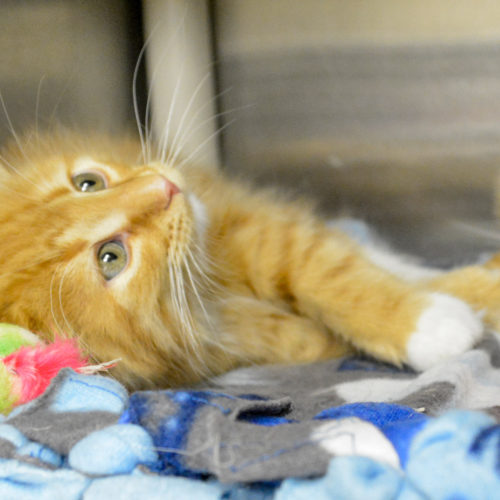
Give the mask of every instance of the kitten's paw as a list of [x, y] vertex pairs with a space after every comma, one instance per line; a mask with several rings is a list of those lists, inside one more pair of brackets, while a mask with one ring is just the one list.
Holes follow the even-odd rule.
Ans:
[[440, 293], [431, 293], [432, 304], [426, 308], [419, 318], [416, 331], [410, 336], [407, 346], [407, 358], [410, 365], [420, 371], [425, 370], [449, 358], [462, 353], [471, 348], [481, 337], [483, 333], [483, 325], [478, 315], [464, 302], [451, 296]]

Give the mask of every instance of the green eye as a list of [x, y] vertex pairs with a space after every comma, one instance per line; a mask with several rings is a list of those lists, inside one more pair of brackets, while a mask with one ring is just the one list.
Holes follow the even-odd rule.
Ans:
[[102, 190], [106, 188], [106, 182], [104, 176], [98, 173], [94, 172], [86, 172], [78, 174], [72, 177], [72, 182], [76, 189], [83, 192], [91, 192], [98, 191]]
[[110, 280], [120, 273], [126, 266], [128, 261], [127, 251], [122, 243], [118, 241], [112, 241], [105, 243], [99, 248], [97, 257], [99, 268], [103, 276], [106, 280]]

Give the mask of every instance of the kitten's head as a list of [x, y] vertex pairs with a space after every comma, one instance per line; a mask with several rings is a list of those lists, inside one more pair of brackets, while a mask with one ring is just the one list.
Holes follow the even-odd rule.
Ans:
[[0, 160], [5, 167], [0, 173], [0, 321], [15, 323], [30, 329], [49, 341], [56, 335], [75, 336], [95, 361], [103, 362], [121, 358], [113, 373], [132, 388], [154, 385], [175, 385], [196, 380], [202, 364], [196, 359], [204, 342], [203, 330], [197, 322], [197, 302], [199, 298], [192, 287], [199, 279], [200, 264], [193, 262], [202, 244], [198, 201], [191, 195], [179, 170], [158, 164], [141, 165], [140, 148], [132, 141], [111, 142], [103, 139], [84, 140], [77, 136], [61, 133], [43, 140], [34, 139], [8, 147]]

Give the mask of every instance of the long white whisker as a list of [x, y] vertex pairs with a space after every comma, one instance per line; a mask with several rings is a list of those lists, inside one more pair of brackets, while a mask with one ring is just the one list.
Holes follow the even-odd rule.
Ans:
[[191, 331], [191, 326], [189, 323], [189, 318], [186, 317], [185, 306], [182, 296], [181, 285], [179, 279], [179, 271], [177, 265], [174, 264], [172, 275], [173, 276], [176, 301], [176, 312], [180, 323], [182, 340], [187, 360], [193, 370], [197, 371], [197, 366], [194, 362], [193, 355], [196, 351], [195, 345], [193, 345]]
[[[151, 120], [150, 115], [151, 98], [154, 91], [156, 79], [163, 62], [168, 53], [168, 49], [178, 35], [180, 30], [185, 30], [185, 17], [189, 6], [186, 4], [183, 14], [174, 32], [169, 39], [167, 44], [164, 48], [159, 61], [157, 62], [150, 79], [145, 114], [146, 117], [145, 122], [145, 130], [147, 153], [147, 162], [151, 161], [150, 152], [150, 145], [153, 128], [150, 124]], [[175, 95], [181, 78], [178, 79], [172, 100], [173, 102], [175, 99]], [[183, 59], [181, 70], [183, 66], [184, 61]], [[156, 30], [158, 24], [155, 27]]]
[[170, 129], [175, 107], [177, 103], [177, 96], [179, 91], [182, 78], [184, 70], [184, 60], [182, 60], [180, 69], [179, 73], [174, 90], [167, 117], [163, 132], [158, 142], [159, 146], [157, 154], [163, 164], [165, 160], [166, 151], [168, 147], [168, 141], [170, 133]]
[[169, 163], [174, 164], [177, 158], [184, 148], [185, 145], [190, 134], [194, 133], [198, 130], [203, 127], [208, 123], [220, 117], [233, 112], [232, 110], [221, 112], [207, 118], [198, 123], [193, 129], [192, 127], [193, 123], [197, 120], [198, 116], [203, 110], [208, 105], [212, 103], [213, 99], [212, 99], [207, 103], [206, 103], [197, 110], [192, 116], [189, 122], [186, 126], [175, 146], [175, 150], [172, 146], [171, 153], [173, 153], [169, 155]]
[[133, 76], [132, 83], [133, 105], [135, 117], [140, 139], [141, 147], [143, 158], [143, 162], [146, 163], [146, 149], [143, 128], [140, 115], [139, 110], [137, 95], [137, 81], [140, 65], [144, 56], [145, 51], [150, 40], [153, 34], [154, 30], [153, 29], [151, 34], [144, 44], [139, 54], [137, 62], [135, 66]]
[[[191, 108], [195, 100], [202, 88], [206, 81], [212, 74], [209, 70], [198, 84], [195, 89], [187, 104], [179, 123], [177, 131], [173, 139], [171, 146], [172, 150], [175, 150], [178, 138], [183, 128], [184, 123], [188, 115], [191, 111]], [[169, 162], [170, 158], [167, 158], [167, 163]]]
[[46, 121], [49, 127], [53, 126], [53, 124], [56, 119], [57, 112], [60, 105], [63, 99], [63, 98], [75, 77], [76, 71], [76, 66], [71, 70], [71, 74], [68, 77], [60, 93], [51, 113], [50, 117]]
[[[181, 307], [179, 299], [177, 285], [175, 279], [175, 271], [169, 259], [168, 270], [169, 272], [170, 290], [171, 299], [173, 303], [175, 313], [179, 319], [181, 325], [181, 329], [183, 329], [183, 321], [181, 315]], [[186, 352], [188, 347], [186, 343], [187, 339], [185, 335], [181, 335], [181, 339], [184, 345], [184, 349]]]
[[64, 322], [68, 328], [70, 333], [72, 337], [76, 337], [76, 334], [69, 322], [64, 311], [63, 303], [62, 298], [62, 291], [64, 280], [69, 269], [69, 262], [65, 267], [62, 275], [60, 279], [58, 294], [59, 302], [59, 308]]
[[[2, 108], [8, 124], [11, 133], [21, 153], [27, 161], [28, 163], [33, 164], [32, 160], [28, 157], [16, 132], [14, 128], [6, 106], [5, 101], [1, 92], [0, 93], [0, 104]], [[40, 189], [40, 186], [23, 174], [3, 157], [0, 154], [0, 160], [12, 170], [25, 180], [33, 185], [38, 189]]]
[[175, 273], [175, 277], [177, 288], [180, 306], [180, 311], [186, 331], [189, 336], [190, 345], [194, 347], [195, 342], [193, 342], [192, 325], [192, 319], [188, 307], [183, 280], [182, 272], [179, 266], [176, 265]]
[[[87, 356], [91, 359], [93, 363], [98, 363], [99, 361], [93, 354], [87, 343], [79, 336], [70, 323], [64, 311], [62, 290], [63, 288], [63, 283], [66, 277], [66, 275], [69, 269], [69, 262], [65, 268], [61, 277], [60, 281], [58, 294], [59, 298], [59, 307], [63, 320], [67, 327], [70, 333], [70, 338], [75, 338], [80, 346], [84, 349]], [[68, 339], [68, 334], [64, 336]]]
[[23, 267], [0, 274], [0, 277], [8, 276], [14, 274], [19, 273], [26, 270], [36, 266], [59, 255], [59, 253], [55, 253], [51, 256], [49, 256], [45, 255], [44, 258], [34, 262], [30, 263], [30, 264]]
[[42, 86], [44, 81], [46, 77], [45, 73], [41, 78], [38, 85], [36, 97], [35, 112], [35, 136], [38, 141], [39, 139], [39, 112], [40, 98]]
[[451, 224], [467, 232], [491, 241], [500, 241], [500, 231], [496, 229], [492, 229], [481, 227], [471, 223], [467, 223], [462, 221], [455, 220], [450, 222]]
[[208, 284], [213, 288], [222, 288], [220, 284], [218, 283], [212, 278], [206, 272], [197, 261], [189, 247], [187, 247], [186, 252], [191, 262], [195, 267], [199, 274], [202, 280]]
[[177, 266], [177, 280], [179, 295], [181, 297], [182, 307], [182, 313], [187, 329], [185, 332], [189, 337], [190, 351], [190, 358], [196, 358], [197, 363], [193, 363], [190, 359], [190, 363], [192, 367], [198, 374], [203, 375], [207, 373], [206, 359], [204, 358], [199, 339], [195, 334], [195, 327], [186, 294], [186, 289], [180, 263]]
[[56, 276], [62, 264], [59, 264], [56, 268], [52, 275], [52, 276], [49, 288], [49, 293], [50, 305], [51, 315], [57, 329], [57, 334], [60, 335], [63, 331], [60, 326], [59, 324], [55, 313], [53, 297], [53, 290], [55, 279]]
[[169, 163], [174, 164], [177, 160], [177, 158], [182, 151], [189, 135], [194, 133], [204, 126], [208, 123], [216, 119], [246, 108], [250, 107], [250, 105], [224, 111], [207, 118], [200, 122], [193, 128], [191, 128], [192, 123], [195, 121], [196, 117], [194, 114], [191, 120], [179, 141], [175, 152], [171, 155], [169, 159]]
[[31, 184], [37, 189], [41, 191], [41, 189], [39, 185], [21, 172], [21, 171], [9, 162], [1, 155], [0, 156], [0, 161], [4, 164], [4, 168], [5, 168], [9, 169], [27, 182]]
[[14, 194], [15, 195], [25, 199], [30, 202], [35, 202], [38, 201], [34, 198], [29, 196], [25, 193], [21, 191], [15, 189], [9, 186], [8, 186], [3, 185], [0, 189], [3, 191], [7, 191]]
[[24, 150], [17, 134], [14, 128], [3, 97], [2, 93], [0, 91], [0, 103], [2, 108], [10, 130], [15, 141], [18, 146], [20, 151], [27, 161], [31, 163], [31, 161], [26, 154]]
[[203, 141], [185, 158], [178, 164], [176, 166], [178, 169], [190, 161], [205, 145], [205, 144], [211, 140], [225, 129], [231, 125], [237, 119], [233, 119], [228, 122], [222, 126]]
[[199, 304], [205, 318], [208, 326], [213, 330], [214, 326], [210, 316], [201, 297], [199, 293], [188, 262], [189, 261], [185, 260], [185, 266], [186, 272], [192, 288], [194, 294]]

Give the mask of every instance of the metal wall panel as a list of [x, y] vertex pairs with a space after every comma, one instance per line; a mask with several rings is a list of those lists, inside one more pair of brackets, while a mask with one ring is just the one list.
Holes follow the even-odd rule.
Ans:
[[232, 121], [223, 134], [223, 157], [229, 171], [255, 179], [259, 183], [273, 183], [312, 195], [328, 215], [341, 210], [370, 221], [400, 249], [429, 257], [441, 263], [495, 249], [498, 242], [469, 233], [457, 220], [476, 226], [493, 223], [494, 188], [500, 164], [500, 3], [489, 0], [433, 1], [390, 0], [354, 1], [243, 0], [216, 0], [215, 11], [221, 103], [222, 124]]
[[[36, 121], [41, 128], [55, 122], [61, 122], [67, 125], [95, 129], [114, 130], [134, 126], [131, 85], [133, 69], [142, 44], [141, 27], [141, 2], [122, 0], [86, 0], [82, 1], [62, 0], [5, 0], [0, 3], [0, 91], [14, 127], [19, 134], [24, 128], [34, 126]], [[0, 143], [11, 135], [5, 111], [0, 108]]]

